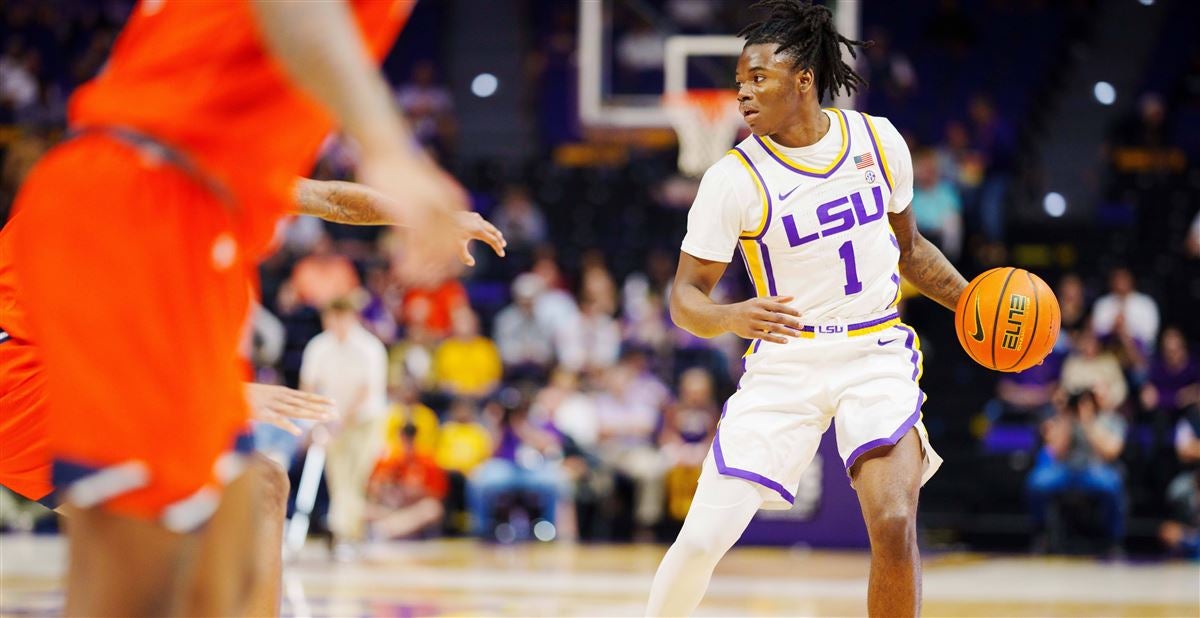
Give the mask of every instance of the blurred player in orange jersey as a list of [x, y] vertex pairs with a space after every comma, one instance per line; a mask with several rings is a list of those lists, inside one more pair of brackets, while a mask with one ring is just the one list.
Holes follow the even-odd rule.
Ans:
[[466, 207], [462, 189], [412, 147], [408, 128], [393, 110], [382, 78], [373, 66], [390, 45], [411, 8], [410, 3], [146, 2], [136, 7], [101, 75], [75, 93], [68, 113], [75, 137], [51, 151], [29, 174], [14, 207], [22, 226], [13, 239], [13, 267], [32, 336], [45, 371], [48, 442], [55, 481], [72, 507], [66, 613], [87, 615], [240, 614], [254, 574], [254, 480], [238, 453], [247, 413], [236, 350], [248, 311], [254, 266], [265, 250], [276, 220], [288, 210], [295, 176], [311, 167], [322, 138], [338, 124], [361, 149], [360, 179], [391, 199], [384, 208], [412, 229], [400, 272], [418, 284], [453, 274], [458, 247], [454, 215]]
[[[22, 226], [16, 217], [0, 230], [0, 412], [0, 445], [0, 484], [31, 500], [35, 500], [66, 515], [70, 509], [60, 508], [51, 481], [51, 461], [47, 442], [44, 374], [24, 320], [13, 270], [12, 239]], [[289, 489], [287, 473], [266, 456], [256, 455], [250, 464], [260, 483], [258, 576], [247, 606], [247, 615], [264, 616], [277, 614], [279, 608], [281, 564], [280, 555]], [[386, 196], [357, 183], [301, 179], [295, 184], [293, 214], [315, 216], [331, 222], [352, 225], [386, 225], [394, 223], [387, 215]], [[247, 383], [244, 388], [253, 420], [274, 424], [295, 434], [301, 431], [291, 420], [327, 421], [334, 418], [332, 403], [327, 398], [279, 386]], [[454, 214], [459, 236], [460, 259], [467, 267], [475, 264], [469, 245], [474, 239], [488, 244], [497, 255], [504, 256], [506, 242], [499, 230], [474, 212], [459, 212]]]

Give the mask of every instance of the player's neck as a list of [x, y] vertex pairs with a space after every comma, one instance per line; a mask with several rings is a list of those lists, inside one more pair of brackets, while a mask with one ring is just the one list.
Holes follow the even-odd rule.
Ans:
[[796, 115], [795, 121], [783, 130], [769, 136], [775, 143], [788, 148], [795, 148], [809, 146], [820, 140], [831, 129], [831, 123], [827, 115], [823, 112], [818, 103], [806, 107]]

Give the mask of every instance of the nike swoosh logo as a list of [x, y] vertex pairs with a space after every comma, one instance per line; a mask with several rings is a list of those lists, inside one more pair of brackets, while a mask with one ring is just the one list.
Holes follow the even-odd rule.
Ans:
[[894, 339], [882, 340], [877, 341], [877, 345], [881, 346], [885, 346], [897, 340], [896, 338], [892, 338]]
[[983, 342], [984, 338], [984, 333], [979, 311], [979, 298], [976, 296], [974, 310], [975, 332], [970, 334], [970, 337], [977, 342]]
[[787, 192], [778, 194], [778, 199], [781, 201], [785, 200], [789, 196], [797, 189], [801, 186], [797, 185]]

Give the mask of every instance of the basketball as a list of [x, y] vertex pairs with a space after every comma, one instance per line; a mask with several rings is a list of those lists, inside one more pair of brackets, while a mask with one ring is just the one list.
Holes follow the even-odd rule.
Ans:
[[1041, 278], [1023, 269], [1011, 267], [1001, 267], [982, 273], [971, 282], [958, 302], [955, 314], [955, 329], [959, 342], [972, 359], [990, 369], [1007, 372], [1019, 372], [1041, 363], [1055, 345], [1060, 327], [1060, 306], [1052, 290]]

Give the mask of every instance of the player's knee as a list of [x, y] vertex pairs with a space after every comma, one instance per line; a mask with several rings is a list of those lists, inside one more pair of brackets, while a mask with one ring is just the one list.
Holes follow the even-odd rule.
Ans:
[[873, 551], [877, 554], [903, 556], [908, 556], [916, 544], [916, 514], [915, 509], [902, 504], [883, 511], [870, 519], [869, 526], [869, 534]]
[[282, 504], [285, 510], [290, 491], [290, 480], [286, 470], [276, 462], [261, 454], [255, 454], [254, 459], [254, 466], [259, 476], [259, 482], [258, 487], [264, 507], [270, 509]]
[[728, 547], [713, 534], [704, 534], [684, 528], [681, 532], [674, 543], [675, 551], [679, 552], [687, 561], [707, 561], [715, 564], [722, 556]]

